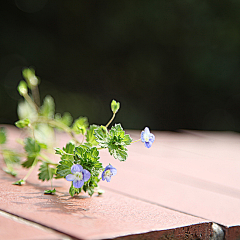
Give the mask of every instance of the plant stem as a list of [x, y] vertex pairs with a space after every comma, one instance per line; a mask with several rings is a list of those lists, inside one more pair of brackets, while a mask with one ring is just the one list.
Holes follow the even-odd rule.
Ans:
[[109, 121], [106, 126], [106, 129], [108, 127], [115, 117], [116, 114], [114, 112], [113, 115], [111, 119]]
[[139, 142], [137, 141], [141, 141], [141, 139], [137, 139], [139, 140], [132, 141], [131, 144], [134, 143]]
[[31, 106], [38, 112], [38, 107], [29, 95], [27, 93], [22, 96], [25, 98], [25, 99], [29, 104]]
[[36, 157], [31, 167], [26, 175], [23, 179], [23, 181], [26, 181], [27, 179], [30, 175], [35, 167], [38, 160], [37, 159]]

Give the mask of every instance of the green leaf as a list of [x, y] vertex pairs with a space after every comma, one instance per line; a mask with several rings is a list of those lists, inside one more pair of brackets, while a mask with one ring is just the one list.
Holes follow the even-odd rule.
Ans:
[[49, 118], [53, 118], [54, 117], [55, 109], [55, 105], [54, 100], [51, 96], [47, 95], [44, 99], [43, 105], [42, 105], [40, 109], [40, 113], [41, 115]]
[[94, 131], [94, 135], [100, 147], [106, 148], [108, 147], [108, 143], [107, 132], [103, 126], [99, 126], [95, 128]]
[[[37, 161], [35, 162], [35, 159], [36, 159], [35, 157], [31, 157], [29, 156], [27, 157], [27, 160], [22, 163], [22, 166], [26, 168], [30, 168], [34, 164], [35, 165], [37, 163]], [[35, 164], [34, 163], [35, 162]]]
[[41, 146], [39, 145], [37, 141], [32, 138], [26, 138], [24, 141], [24, 146], [25, 144], [24, 148], [27, 153], [29, 157], [34, 157], [34, 158], [39, 154], [41, 150]]
[[116, 100], [112, 100], [111, 105], [111, 109], [113, 113], [116, 113], [120, 108], [120, 103], [115, 101]]
[[79, 118], [75, 120], [72, 128], [75, 133], [78, 134], [84, 134], [86, 133], [86, 129], [87, 129], [89, 125], [88, 123], [88, 119], [85, 117], [79, 117]]
[[56, 192], [55, 188], [51, 190], [44, 190], [44, 194], [47, 194], [54, 195]]
[[10, 166], [6, 166], [8, 167], [3, 169], [5, 173], [6, 172], [8, 174], [9, 174], [15, 177], [16, 175], [17, 177], [17, 172]]
[[62, 123], [63, 124], [69, 127], [72, 123], [73, 119], [70, 113], [66, 112], [65, 112], [62, 117], [61, 114], [57, 113], [56, 115], [55, 113], [55, 120]]
[[18, 86], [18, 91], [21, 96], [23, 96], [27, 94], [28, 92], [27, 83], [26, 82], [22, 80], [22, 82], [21, 80]]
[[91, 125], [89, 129], [87, 131], [86, 137], [86, 141], [93, 146], [97, 146], [98, 144], [97, 140], [96, 142], [96, 137], [94, 135], [94, 130], [97, 129], [98, 126], [96, 125]]
[[120, 124], [114, 124], [116, 125], [112, 127], [107, 138], [107, 146], [110, 154], [113, 155], [114, 158], [119, 160], [121, 161], [125, 161], [128, 155], [127, 154], [127, 150], [126, 146], [131, 144], [132, 140], [131, 137], [124, 132], [123, 129]]
[[105, 191], [101, 189], [98, 189], [98, 195], [101, 196]]
[[30, 121], [27, 117], [27, 119], [17, 121], [16, 123], [15, 121], [15, 125], [19, 128], [24, 128], [28, 126], [29, 126], [30, 122]]
[[73, 185], [73, 183], [69, 189], [69, 193], [72, 197], [76, 194], [79, 194], [81, 192], [81, 188], [75, 188]]
[[25, 184], [25, 181], [22, 179], [21, 179], [17, 181], [11, 184], [15, 185], [21, 185]]
[[61, 160], [63, 161], [60, 161], [58, 166], [57, 167], [57, 172], [56, 172], [58, 176], [65, 177], [69, 174], [71, 174], [71, 168], [73, 164], [71, 161], [65, 160]]
[[20, 163], [20, 158], [17, 153], [11, 150], [7, 149], [3, 149], [2, 152], [3, 157], [5, 162], [7, 165], [18, 164]]
[[62, 149], [58, 148], [54, 148], [55, 152], [55, 154], [57, 154], [61, 155], [65, 154], [65, 150], [64, 152]]
[[54, 168], [52, 168], [48, 165], [50, 164], [45, 162], [43, 163], [42, 164], [39, 169], [40, 172], [39, 172], [38, 176], [40, 180], [45, 181], [45, 180], [48, 181], [53, 178], [54, 173], [55, 175], [56, 169]]
[[6, 133], [5, 128], [1, 127], [0, 130], [0, 144], [2, 144], [6, 143]]

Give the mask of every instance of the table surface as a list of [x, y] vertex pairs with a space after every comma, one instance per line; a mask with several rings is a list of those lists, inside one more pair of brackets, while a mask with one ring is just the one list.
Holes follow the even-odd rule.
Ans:
[[[44, 195], [43, 190], [50, 188], [50, 182], [42, 182], [37, 179], [37, 172], [33, 172], [25, 185], [19, 186], [10, 184], [26, 175], [26, 169], [20, 169], [17, 179], [0, 170], [0, 235], [2, 239], [155, 239], [209, 239], [213, 232], [212, 224], [216, 223], [224, 230], [226, 239], [235, 239], [240, 236], [240, 134], [232, 132], [209, 132], [180, 130], [176, 132], [153, 132], [157, 138], [150, 149], [145, 148], [143, 143], [138, 142], [129, 146], [127, 162], [120, 162], [109, 155], [106, 149], [99, 152], [104, 166], [110, 163], [117, 168], [117, 175], [112, 178], [111, 182], [101, 181], [99, 186], [106, 191], [101, 197], [95, 194], [91, 198], [84, 194], [70, 198], [68, 191], [70, 183], [63, 179], [52, 181], [57, 191], [55, 195]], [[22, 132], [11, 126], [6, 126], [9, 138], [7, 145], [14, 148], [19, 148], [15, 140], [23, 136]], [[63, 146], [68, 140], [66, 135], [62, 134], [58, 136], [58, 145]], [[140, 131], [127, 131], [135, 141], [140, 137]], [[59, 161], [57, 154], [53, 160]]]

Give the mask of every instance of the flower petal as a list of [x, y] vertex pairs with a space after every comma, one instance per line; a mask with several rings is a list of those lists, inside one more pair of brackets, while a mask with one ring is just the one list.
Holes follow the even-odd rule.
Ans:
[[76, 164], [71, 167], [71, 171], [73, 174], [77, 172], [82, 172], [83, 171], [83, 167], [81, 165], [77, 164]]
[[75, 176], [73, 174], [69, 174], [66, 176], [66, 180], [69, 181], [74, 181], [75, 180]]
[[150, 133], [150, 131], [148, 127], [145, 127], [144, 131], [146, 135], [149, 135]]
[[144, 143], [147, 148], [150, 148], [152, 146], [152, 142], [146, 142]]
[[83, 180], [74, 180], [73, 182], [73, 186], [76, 188], [81, 188], [83, 186], [84, 182]]
[[110, 182], [111, 178], [111, 176], [109, 176], [105, 178], [107, 182]]
[[83, 172], [83, 181], [85, 182], [89, 180], [91, 176], [90, 172], [88, 170], [84, 169]]
[[144, 131], [142, 131], [141, 134], [141, 141], [144, 142], [145, 142], [144, 135]]
[[113, 167], [111, 170], [112, 176], [116, 175], [117, 173], [117, 169]]

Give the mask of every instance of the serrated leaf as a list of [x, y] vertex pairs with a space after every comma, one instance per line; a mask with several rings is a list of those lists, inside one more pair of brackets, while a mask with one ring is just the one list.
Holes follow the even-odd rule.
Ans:
[[19, 164], [20, 162], [20, 158], [17, 153], [11, 150], [7, 149], [3, 149], [2, 152], [3, 157], [6, 164]]
[[57, 113], [56, 115], [55, 113], [55, 120], [62, 123], [63, 124], [69, 127], [72, 123], [73, 119], [70, 113], [66, 112], [65, 112], [62, 117], [61, 114]]
[[94, 129], [94, 135], [99, 145], [100, 146], [104, 148], [108, 147], [108, 140], [106, 131], [100, 126], [98, 126], [98, 127]]
[[24, 148], [27, 153], [29, 157], [35, 157], [40, 153], [41, 149], [41, 148], [37, 141], [32, 138], [26, 138], [24, 141], [25, 146], [24, 147]]
[[51, 168], [49, 164], [45, 162], [40, 166], [39, 171], [39, 172], [38, 176], [40, 180], [45, 181], [45, 180], [48, 181], [53, 178], [54, 173], [55, 175], [56, 170], [55, 168]]
[[2, 144], [6, 143], [6, 133], [5, 128], [1, 127], [0, 130], [0, 144]]
[[96, 142], [96, 137], [94, 135], [94, 130], [97, 129], [98, 126], [96, 125], [91, 125], [89, 129], [87, 131], [86, 137], [86, 141], [92, 145], [93, 146], [97, 146], [98, 144], [97, 140]]
[[23, 167], [28, 168], [29, 168], [33, 165], [36, 158], [34, 157], [32, 157], [28, 156], [26, 162], [25, 160], [22, 164]]
[[63, 149], [58, 148], [54, 148], [55, 152], [55, 154], [56, 154], [62, 155], [66, 152], [62, 150]]
[[23, 128], [27, 127], [30, 123], [30, 121], [27, 117], [27, 119], [17, 121], [16, 123], [15, 121], [15, 125], [19, 128]]
[[56, 170], [57, 175], [62, 176], [60, 177], [65, 177], [69, 174], [71, 174], [71, 168], [73, 164], [71, 161], [65, 160], [61, 160], [63, 161], [60, 161], [58, 166], [57, 167], [57, 172]]

